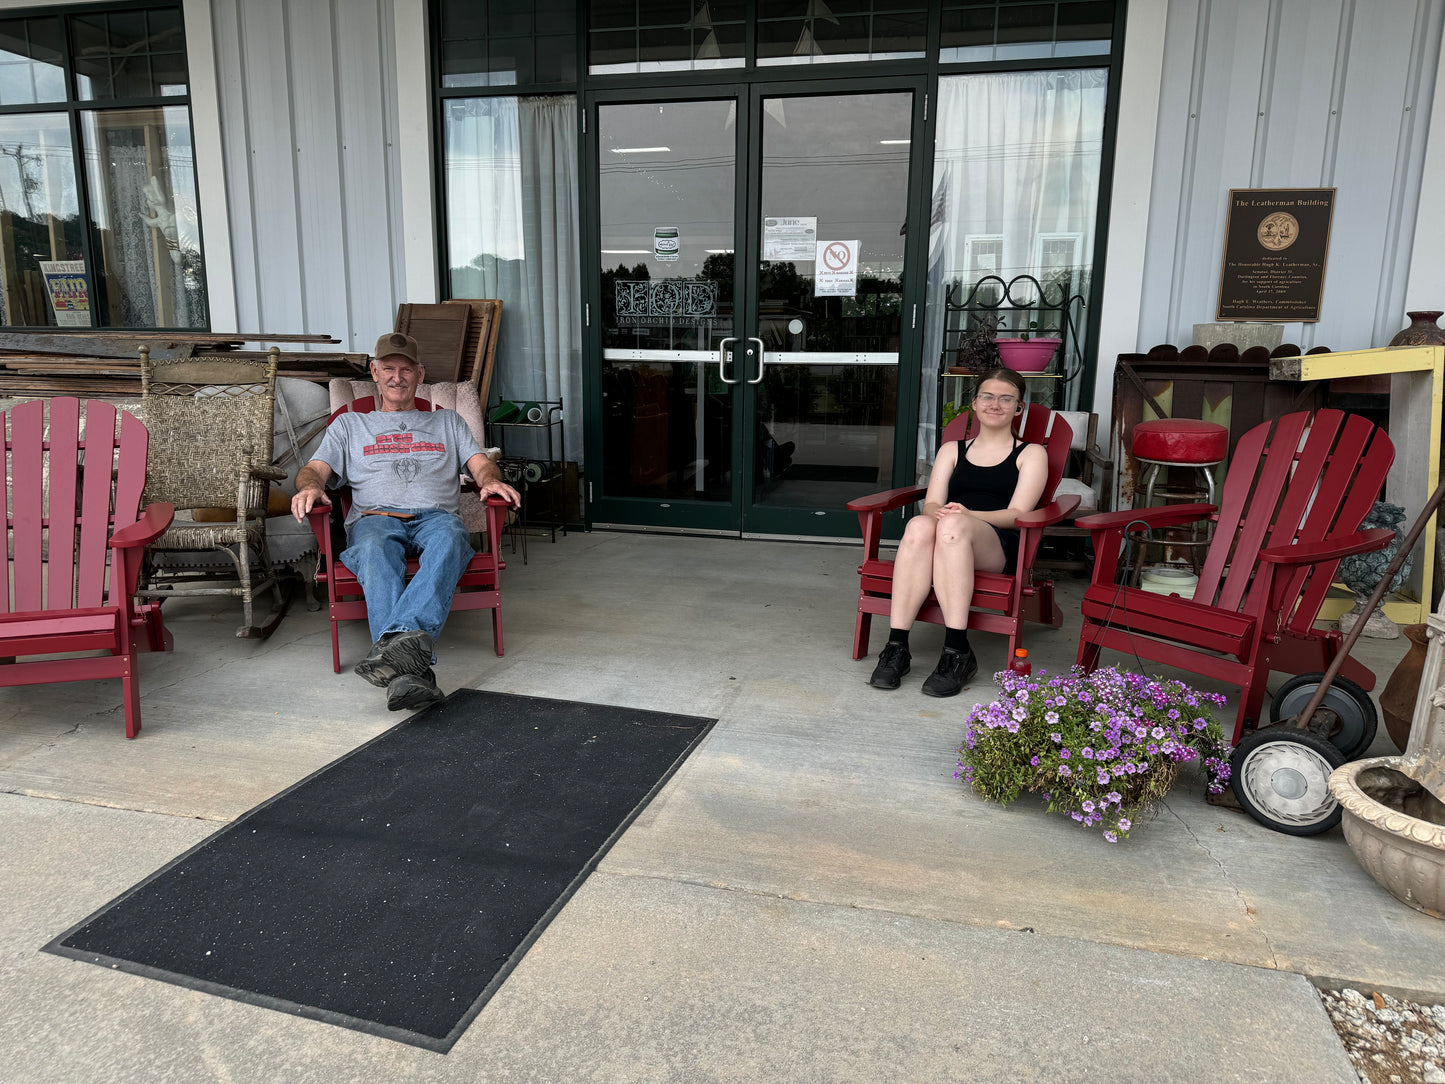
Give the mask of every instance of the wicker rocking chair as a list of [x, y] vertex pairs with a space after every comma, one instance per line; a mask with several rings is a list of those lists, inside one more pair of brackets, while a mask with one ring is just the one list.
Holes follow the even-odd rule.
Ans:
[[[141, 347], [143, 407], [152, 442], [144, 500], [169, 502], [191, 514], [177, 520], [148, 550], [141, 597], [159, 599], [182, 595], [226, 595], [242, 599], [243, 619], [237, 637], [265, 638], [285, 614], [285, 601], [268, 553], [265, 531], [270, 482], [284, 480], [286, 472], [273, 466], [273, 417], [279, 350], [271, 349], [269, 362], [218, 357], [152, 361], [147, 348]], [[166, 557], [200, 552], [223, 553], [229, 559], [220, 572]], [[276, 606], [259, 626], [253, 618], [255, 597], [270, 588]]]

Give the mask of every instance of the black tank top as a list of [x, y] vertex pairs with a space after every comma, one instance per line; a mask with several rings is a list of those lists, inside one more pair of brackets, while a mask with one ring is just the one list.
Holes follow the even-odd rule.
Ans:
[[1019, 474], [1017, 463], [1018, 454], [1028, 445], [1015, 437], [1012, 453], [997, 465], [985, 467], [971, 463], [966, 457], [968, 445], [961, 441], [957, 442], [957, 464], [950, 478], [947, 496], [948, 501], [959, 503], [970, 510], [985, 511], [998, 511], [1009, 507], [1018, 484]]

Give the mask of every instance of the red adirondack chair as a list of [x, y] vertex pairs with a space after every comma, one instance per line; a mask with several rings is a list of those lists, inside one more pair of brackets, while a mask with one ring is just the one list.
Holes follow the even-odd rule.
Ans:
[[[1088, 670], [1097, 665], [1101, 648], [1107, 647], [1237, 685], [1241, 690], [1233, 742], [1258, 723], [1270, 670], [1299, 674], [1325, 670], [1341, 648], [1341, 634], [1313, 627], [1341, 558], [1387, 546], [1392, 530], [1357, 530], [1379, 493], [1395, 454], [1389, 438], [1365, 418], [1330, 409], [1290, 414], [1249, 430], [1235, 446], [1219, 505], [1189, 504], [1107, 513], [1075, 521], [1091, 530], [1096, 557], [1093, 580], [1085, 595], [1078, 661]], [[1214, 532], [1193, 598], [1154, 595], [1118, 582], [1128, 575], [1120, 560], [1126, 534], [1181, 525], [1213, 518]], [[1374, 673], [1348, 658], [1341, 672], [1367, 692], [1374, 684]]]
[[[1048, 459], [1048, 478], [1036, 509], [1018, 519], [1020, 541], [1014, 574], [976, 572], [969, 629], [1007, 634], [1009, 660], [1022, 640], [1022, 626], [1025, 619], [1060, 627], [1063, 615], [1054, 601], [1052, 580], [1033, 580], [1032, 567], [1044, 529], [1072, 515], [1081, 498], [1072, 495], [1054, 500], [1054, 492], [1064, 472], [1073, 435], [1066, 422], [1040, 404], [1031, 404], [1016, 429], [1023, 441], [1045, 445]], [[860, 584], [852, 658], [856, 660], [867, 653], [872, 615], [889, 615], [894, 561], [879, 557], [884, 513], [921, 501], [928, 487], [910, 485], [850, 501], [846, 507], [858, 514], [865, 552], [863, 563], [859, 566]], [[954, 418], [943, 431], [942, 442], [968, 438], [977, 428], [971, 413]], [[931, 591], [917, 619], [942, 624], [944, 617]]]
[[[20, 403], [9, 412], [8, 538], [11, 576], [0, 576], [0, 661], [0, 687], [120, 677], [127, 738], [135, 738], [141, 727], [136, 653], [143, 650], [168, 650], [171, 644], [156, 604], [133, 605], [143, 550], [166, 530], [175, 514], [173, 504], [151, 504], [138, 516], [145, 475], [149, 433], [138, 419], [104, 402], [87, 401], [81, 437], [81, 402], [75, 398], [50, 399], [48, 439], [43, 399]], [[62, 655], [82, 651], [105, 651], [97, 656], [16, 660], [21, 657]]]
[[[451, 612], [492, 609], [494, 646], [497, 657], [504, 655], [500, 594], [500, 573], [506, 566], [500, 552], [500, 539], [509, 505], [503, 498], [490, 497], [484, 502], [487, 527], [485, 541], [486, 551], [475, 554], [464, 570], [451, 603]], [[321, 550], [316, 582], [326, 587], [331, 633], [334, 672], [340, 673], [339, 621], [366, 619], [367, 613], [363, 590], [354, 573], [338, 559], [332, 536], [329, 506], [319, 505], [312, 510], [308, 519]], [[334, 411], [328, 423], [347, 412], [367, 413], [375, 409], [375, 397], [362, 397]], [[344, 488], [338, 491], [342, 510], [350, 509], [350, 492]], [[427, 411], [433, 409], [430, 401], [417, 398], [416, 409]], [[419, 566], [414, 558], [408, 561], [408, 575], [414, 574]]]

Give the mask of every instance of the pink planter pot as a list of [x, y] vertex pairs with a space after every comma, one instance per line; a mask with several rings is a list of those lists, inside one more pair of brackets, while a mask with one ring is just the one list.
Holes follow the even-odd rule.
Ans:
[[1028, 340], [999, 338], [995, 341], [1004, 365], [1018, 372], [1036, 373], [1045, 371], [1061, 344], [1061, 339], [1036, 337]]

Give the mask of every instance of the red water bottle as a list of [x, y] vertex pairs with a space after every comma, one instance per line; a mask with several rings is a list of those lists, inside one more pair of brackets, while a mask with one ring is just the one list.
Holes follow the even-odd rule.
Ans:
[[1030, 676], [1032, 668], [1028, 658], [1028, 650], [1024, 648], [1016, 648], [1009, 664], [1009, 669], [1020, 676], [1025, 677]]

